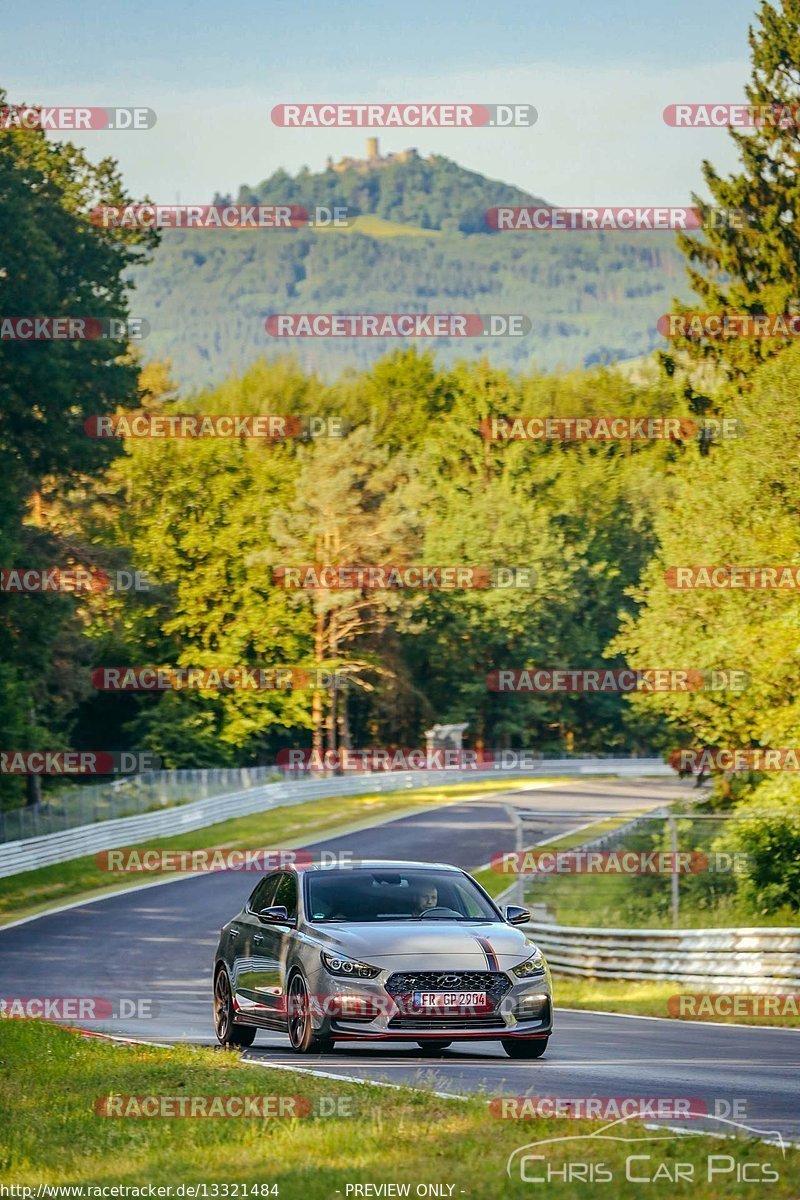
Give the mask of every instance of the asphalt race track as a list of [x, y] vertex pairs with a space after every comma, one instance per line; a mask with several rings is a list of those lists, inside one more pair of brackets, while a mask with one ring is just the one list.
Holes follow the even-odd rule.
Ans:
[[[262, 1031], [247, 1058], [318, 1070], [329, 1074], [425, 1086], [456, 1095], [476, 1091], [491, 1096], [628, 1097], [687, 1098], [704, 1102], [707, 1112], [736, 1117], [730, 1106], [738, 1102], [740, 1119], [751, 1128], [800, 1141], [797, 1081], [800, 1076], [800, 1031], [679, 1022], [556, 1009], [556, 1031], [545, 1058], [536, 1062], [512, 1061], [495, 1042], [456, 1044], [436, 1058], [422, 1057], [416, 1045], [340, 1043], [329, 1055], [299, 1057], [288, 1051], [288, 1039]], [[210, 967], [220, 925], [236, 912], [255, 883], [252, 873], [229, 872], [200, 875], [132, 891], [43, 916], [0, 931], [0, 996], [95, 996], [134, 1002], [143, 998], [157, 1011], [148, 1020], [131, 1016], [90, 1024], [93, 1029], [147, 1040], [213, 1044]], [[350, 851], [353, 855], [447, 861], [470, 869], [487, 862], [493, 853], [513, 848], [512, 828], [501, 803], [516, 803], [541, 813], [541, 829], [531, 830], [534, 841], [584, 825], [594, 813], [653, 807], [683, 792], [683, 786], [670, 781], [585, 779], [446, 806], [313, 844], [315, 849]]]

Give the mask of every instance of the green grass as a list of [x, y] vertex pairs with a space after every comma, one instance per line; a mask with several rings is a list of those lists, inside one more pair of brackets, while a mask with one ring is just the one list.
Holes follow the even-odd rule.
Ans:
[[[640, 982], [605, 978], [589, 979], [561, 976], [553, 972], [554, 998], [557, 1007], [585, 1009], [678, 1019], [669, 1009], [670, 997], [714, 993], [728, 995], [724, 988], [716, 988], [709, 984], [683, 984], [677, 981], [650, 981]], [[686, 1019], [707, 1019], [718, 1024], [730, 1023], [795, 1028], [800, 1028], [800, 1015], [788, 1014], [777, 1019], [760, 1016], [749, 1017], [740, 1015], [693, 1016]]]
[[[669, 929], [673, 927], [671, 901], [671, 875], [579, 874], [566, 873], [526, 877], [526, 902], [546, 905], [550, 918], [559, 925], [646, 929]], [[711, 874], [686, 874], [678, 876], [679, 928], [794, 927], [797, 922], [797, 913], [787, 905], [771, 913], [757, 911], [736, 888], [736, 877], [722, 873], [718, 877]], [[594, 824], [583, 830], [547, 842], [547, 850], [568, 850], [611, 831], [626, 823], [634, 814], [629, 813]], [[710, 823], [701, 825], [702, 838], [694, 830], [690, 841], [681, 844], [681, 849], [706, 851], [711, 849], [716, 832]], [[640, 830], [625, 836], [619, 848], [645, 850], [661, 848], [653, 844]], [[496, 878], [507, 881], [495, 887], [495, 895], [514, 880], [514, 875], [500, 876], [491, 871]]]
[[[632, 819], [632, 815], [628, 813], [615, 817], [608, 818], [598, 821], [579, 831], [569, 833], [547, 840], [546, 846], [548, 850], [567, 850], [610, 832]], [[472, 873], [491, 896], [496, 897], [506, 890], [515, 880], [515, 875], [511, 873], [502, 873], [496, 870], [490, 865]], [[539, 899], [539, 897], [528, 895], [528, 899]]]
[[[546, 904], [553, 920], [562, 925], [587, 925], [610, 928], [669, 929], [673, 927], [671, 908], [671, 877], [666, 874], [647, 881], [652, 889], [645, 894], [637, 877], [620, 875], [563, 875], [546, 877], [528, 890], [527, 900]], [[716, 894], [700, 900], [685, 892], [694, 885], [690, 876], [679, 876], [679, 927], [684, 929], [756, 927], [795, 927], [798, 914], [787, 906], [773, 913], [756, 912], [737, 894]]]
[[[212, 847], [239, 848], [290, 848], [304, 844], [320, 835], [394, 818], [420, 808], [433, 807], [533, 782], [542, 783], [546, 780], [494, 780], [396, 792], [344, 797], [329, 797], [322, 800], [282, 807], [220, 823], [171, 838], [155, 839], [146, 843], [147, 848], [186, 850]], [[86, 898], [155, 880], [163, 876], [153, 872], [110, 874], [97, 865], [94, 855], [0, 879], [0, 926], [10, 920], [44, 911], [60, 903]]]
[[[360, 1086], [296, 1073], [244, 1066], [236, 1054], [202, 1049], [119, 1046], [32, 1021], [9, 1021], [4, 1029], [0, 1054], [5, 1085], [0, 1092], [0, 1178], [4, 1184], [36, 1188], [40, 1184], [143, 1187], [207, 1183], [207, 1196], [225, 1196], [221, 1184], [276, 1184], [283, 1200], [345, 1200], [347, 1185], [409, 1182], [412, 1196], [418, 1183], [453, 1185], [452, 1196], [491, 1200], [532, 1196], [531, 1184], [504, 1174], [509, 1153], [533, 1140], [592, 1132], [601, 1123], [550, 1119], [500, 1120], [489, 1112], [486, 1097], [452, 1101], [419, 1091]], [[738, 1163], [771, 1163], [781, 1172], [779, 1181], [769, 1185], [769, 1196], [784, 1200], [796, 1195], [800, 1153], [790, 1148], [784, 1160], [777, 1149], [751, 1140], [723, 1143], [699, 1134], [629, 1145], [605, 1141], [593, 1146], [572, 1142], [543, 1148], [550, 1162], [601, 1161], [614, 1173], [614, 1185], [603, 1194], [625, 1198], [642, 1195], [641, 1185], [624, 1179], [627, 1154], [652, 1154], [652, 1172], [662, 1161], [692, 1163], [697, 1181], [663, 1185], [653, 1195], [675, 1197], [746, 1197], [766, 1194], [761, 1188], [706, 1181], [708, 1154], [730, 1153]], [[172, 1097], [234, 1095], [305, 1097], [314, 1107], [324, 1103], [347, 1115], [294, 1118], [180, 1119], [110, 1118], [95, 1114], [95, 1102], [116, 1094]], [[595, 1197], [597, 1187], [590, 1183], [556, 1183], [559, 1197]], [[627, 1138], [653, 1135], [632, 1121], [624, 1126]], [[531, 1063], [525, 1087], [537, 1067]]]

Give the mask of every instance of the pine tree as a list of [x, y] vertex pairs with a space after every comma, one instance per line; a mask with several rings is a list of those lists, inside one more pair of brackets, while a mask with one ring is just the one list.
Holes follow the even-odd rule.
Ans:
[[[702, 170], [712, 201], [708, 203], [693, 195], [693, 202], [702, 215], [703, 235], [678, 234], [679, 245], [687, 258], [690, 283], [701, 302], [696, 308], [676, 303], [673, 311], [687, 313], [791, 313], [800, 311], [800, 25], [800, 0], [783, 0], [779, 7], [764, 0], [758, 15], [761, 26], [749, 30], [752, 64], [751, 82], [745, 89], [748, 103], [768, 118], [755, 115], [753, 128], [728, 130], [740, 153], [741, 172], [724, 180], [706, 160]], [[686, 393], [695, 408], [701, 411], [709, 402], [694, 389], [727, 379], [742, 388], [756, 365], [786, 348], [789, 338], [695, 337], [676, 337], [661, 359], [669, 375], [681, 367], [693, 367]]]

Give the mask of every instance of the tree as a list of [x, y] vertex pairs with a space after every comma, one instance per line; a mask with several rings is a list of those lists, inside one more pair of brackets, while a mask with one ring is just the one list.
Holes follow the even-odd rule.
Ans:
[[[268, 566], [279, 553], [269, 530], [273, 512], [292, 503], [297, 472], [296, 451], [292, 444], [249, 438], [126, 439], [125, 451], [98, 486], [109, 495], [109, 516], [105, 539], [127, 547], [131, 559], [153, 584], [142, 605], [126, 604], [118, 614], [116, 640], [122, 665], [213, 668], [281, 666], [306, 660], [312, 639], [307, 615], [288, 606], [286, 594], [271, 586]], [[130, 726], [138, 746], [161, 754], [168, 767], [254, 762], [265, 757], [285, 731], [309, 725], [307, 696], [301, 691], [237, 689], [169, 692], [138, 695]], [[318, 385], [289, 364], [259, 365], [214, 392], [188, 401], [174, 399], [172, 383], [162, 370], [146, 376], [155, 390], [143, 398], [148, 411], [248, 414], [319, 412]], [[123, 705], [125, 696], [114, 696], [108, 702]]]
[[[6, 130], [0, 138], [0, 307], [3, 317], [90, 317], [123, 321], [129, 316], [126, 271], [144, 258], [156, 239], [149, 233], [96, 228], [88, 217], [94, 205], [125, 203], [127, 198], [113, 160], [105, 159], [95, 165], [70, 143], [51, 144], [40, 130]], [[0, 341], [0, 471], [4, 485], [0, 507], [0, 548], [3, 568], [17, 564], [35, 568], [71, 565], [71, 550], [48, 530], [42, 508], [42, 490], [54, 493], [111, 460], [115, 446], [85, 436], [85, 418], [137, 402], [137, 368], [124, 341], [100, 338], [82, 341]], [[69, 597], [0, 594], [0, 726], [14, 735], [20, 748], [65, 745], [80, 687], [77, 682], [81, 637]], [[16, 791], [16, 781], [0, 779], [3, 794]], [[38, 798], [37, 781], [31, 777], [30, 800]], [[0, 89], [0, 109], [7, 103]]]
[[[783, 0], [779, 6], [762, 0], [758, 27], [749, 31], [753, 73], [746, 91], [748, 103], [761, 111], [769, 110], [775, 119], [759, 120], [752, 130], [729, 129], [742, 161], [741, 172], [724, 180], [707, 160], [703, 164], [704, 178], [712, 198], [710, 203], [694, 195], [693, 201], [703, 217], [704, 232], [700, 238], [680, 232], [678, 242], [688, 260], [689, 281], [701, 304], [696, 308], [675, 302], [675, 312], [694, 312], [762, 314], [800, 312], [800, 146], [796, 116], [800, 102], [800, 0]], [[710, 405], [710, 398], [695, 391], [726, 377], [745, 387], [755, 366], [785, 349], [788, 341], [780, 338], [678, 337], [661, 359], [669, 373], [690, 366], [686, 393], [699, 411]]]
[[798, 459], [800, 428], [796, 399], [800, 385], [800, 348], [795, 347], [754, 374], [751, 392], [739, 398], [735, 412], [744, 424], [744, 437], [724, 444], [710, 457], [685, 461], [672, 474], [667, 495], [654, 520], [658, 546], [639, 586], [631, 590], [639, 611], [626, 617], [611, 648], [624, 654], [631, 665], [745, 670], [750, 678], [745, 689], [643, 694], [630, 697], [638, 712], [655, 711], [666, 717], [669, 733], [665, 747], [794, 746], [800, 729], [800, 666], [794, 649], [797, 639], [796, 591], [751, 589], [677, 590], [669, 587], [666, 572], [679, 566], [726, 565], [754, 566], [796, 564], [800, 559], [800, 469]]
[[[415, 560], [414, 551], [419, 547], [422, 521], [419, 512], [420, 490], [408, 456], [376, 446], [370, 427], [362, 425], [343, 439], [321, 440], [299, 452], [300, 465], [295, 496], [290, 506], [274, 511], [270, 528], [276, 544], [285, 552], [284, 563], [297, 565], [368, 566], [402, 565]], [[341, 590], [315, 590], [293, 598], [293, 604], [312, 608], [314, 629], [313, 666], [347, 673], [348, 682], [371, 688], [370, 677], [386, 672], [369, 652], [370, 641], [386, 631], [390, 612], [396, 615], [410, 603], [404, 595], [390, 590], [362, 588]], [[327, 699], [327, 748], [336, 750], [338, 741], [349, 748], [350, 739], [347, 691], [331, 684]], [[323, 742], [323, 694], [321, 688], [314, 689], [312, 705], [313, 750], [321, 751]]]

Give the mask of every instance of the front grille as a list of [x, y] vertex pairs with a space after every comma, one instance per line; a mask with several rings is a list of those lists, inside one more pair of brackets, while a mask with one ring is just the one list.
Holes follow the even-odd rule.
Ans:
[[418, 971], [392, 974], [384, 985], [391, 996], [407, 995], [416, 991], [484, 991], [495, 1008], [512, 986], [507, 976], [501, 972], [479, 971]]
[[437, 1030], [473, 1030], [477, 1028], [505, 1028], [505, 1023], [499, 1014], [466, 1018], [462, 1014], [458, 1017], [449, 1016], [444, 1013], [440, 1017], [432, 1018], [405, 1017], [399, 1016], [392, 1018], [389, 1022], [387, 1028], [394, 1030], [409, 1030], [414, 1031]]

